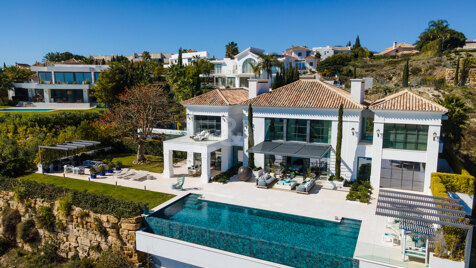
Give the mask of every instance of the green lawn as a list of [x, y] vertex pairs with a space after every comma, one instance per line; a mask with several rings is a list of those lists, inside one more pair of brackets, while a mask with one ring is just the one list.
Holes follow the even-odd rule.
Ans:
[[141, 202], [149, 204], [149, 208], [152, 208], [174, 197], [174, 195], [170, 194], [143, 190], [95, 182], [92, 182], [75, 179], [61, 177], [34, 173], [17, 179], [20, 179], [34, 181], [39, 183], [50, 184], [61, 187], [81, 191], [87, 190], [87, 192], [102, 195], [109, 196], [118, 200]]
[[156, 173], [162, 173], [163, 171], [163, 157], [161, 156], [156, 156], [146, 155], [146, 158], [152, 162], [150, 164], [146, 164], [138, 165], [132, 163], [136, 158], [136, 154], [134, 154], [132, 155], [117, 156], [113, 158], [113, 162], [120, 161], [121, 161], [124, 166], [124, 167], [139, 170], [143, 170]]

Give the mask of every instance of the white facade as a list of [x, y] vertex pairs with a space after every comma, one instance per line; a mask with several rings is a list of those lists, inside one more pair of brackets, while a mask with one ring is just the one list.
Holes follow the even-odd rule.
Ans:
[[[386, 187], [429, 193], [431, 173], [437, 171], [438, 154], [440, 145], [440, 134], [443, 112], [396, 111], [384, 110], [373, 110], [368, 109], [344, 109], [343, 120], [342, 158], [341, 171], [342, 176], [348, 180], [356, 180], [359, 173], [359, 168], [362, 164], [371, 165], [371, 170], [369, 178], [373, 188]], [[242, 147], [245, 153], [243, 157], [243, 165], [248, 165], [248, 131], [247, 127], [248, 109], [247, 105], [221, 106], [201, 106], [187, 106], [187, 117], [188, 135], [194, 135], [195, 116], [200, 115], [219, 116], [222, 120], [220, 136], [215, 138], [216, 141], [189, 143], [168, 141], [164, 142], [164, 174], [169, 177], [173, 175], [173, 169], [170, 161], [171, 157], [170, 151], [175, 150], [202, 153], [202, 182], [207, 183], [211, 176], [209, 165], [210, 152], [222, 148], [222, 163], [221, 168], [223, 172], [233, 165], [233, 146]], [[327, 142], [331, 147], [330, 153], [325, 160], [328, 166], [329, 175], [333, 175], [335, 171], [335, 150], [337, 143], [338, 109], [327, 109], [253, 106], [254, 145], [266, 141], [266, 120], [273, 118], [283, 120], [285, 126], [289, 120], [299, 119], [307, 121], [307, 140], [294, 144], [313, 144], [309, 138], [310, 124], [314, 121], [326, 121], [331, 130]], [[395, 130], [385, 128], [405, 128], [413, 129], [417, 127], [421, 129], [417, 138], [412, 131], [406, 139], [409, 145], [384, 145], [384, 137], [387, 130], [390, 134]], [[364, 103], [364, 95], [365, 83], [363, 79], [352, 79], [350, 99], [357, 103]], [[264, 154], [255, 153], [255, 166], [266, 168]], [[418, 149], [411, 149], [410, 139], [419, 139]], [[373, 122], [367, 124], [373, 127], [372, 131], [366, 131], [366, 122]], [[284, 141], [291, 143], [295, 142], [289, 141], [289, 134], [284, 134]], [[187, 165], [192, 165], [190, 156]], [[286, 133], [286, 125], [282, 132]], [[406, 149], [395, 149], [400, 147]]]
[[295, 46], [290, 48], [283, 51], [283, 56], [280, 60], [285, 64], [283, 65], [287, 68], [291, 63], [291, 66], [298, 69], [300, 73], [306, 73], [310, 70], [311, 71], [315, 71], [317, 66], [318, 62], [314, 55], [315, 55], [314, 51], [306, 47], [299, 46]]
[[109, 65], [93, 65], [71, 64], [53, 64], [45, 66], [32, 66], [31, 70], [37, 73], [38, 80], [34, 81], [29, 81], [22, 83], [14, 83], [14, 88], [9, 97], [23, 101], [41, 103], [65, 103], [66, 106], [69, 103], [90, 103], [90, 90], [95, 84], [101, 72], [108, 69]]
[[[182, 63], [184, 66], [191, 65], [194, 59], [197, 58], [204, 59], [208, 59], [209, 57], [209, 53], [206, 51], [198, 51], [200, 52], [196, 52], [182, 53]], [[169, 59], [169, 65], [165, 65], [165, 67], [167, 67], [173, 64], [177, 64], [178, 62], [178, 58], [179, 54], [172, 54]]]
[[324, 47], [313, 47], [312, 49], [314, 52], [314, 54], [318, 52], [320, 53], [321, 57], [321, 61], [333, 55], [345, 53], [350, 54], [350, 47], [339, 47], [328, 46]]
[[236, 55], [233, 59], [227, 58], [211, 61], [215, 66], [215, 67], [211, 75], [214, 79], [214, 83], [217, 87], [222, 88], [228, 87], [233, 88], [248, 88], [249, 83], [248, 80], [252, 78], [266, 78], [267, 76], [266, 72], [261, 72], [260, 75], [256, 75], [253, 71], [252, 66], [256, 66], [261, 61], [259, 55], [263, 54], [264, 50], [252, 47], [249, 47]]

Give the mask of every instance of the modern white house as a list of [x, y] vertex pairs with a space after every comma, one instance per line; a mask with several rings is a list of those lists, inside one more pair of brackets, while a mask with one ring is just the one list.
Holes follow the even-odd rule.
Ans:
[[315, 71], [318, 63], [318, 59], [313, 55], [315, 55], [314, 51], [304, 46], [293, 46], [283, 51], [283, 62], [286, 67], [290, 65], [298, 69], [300, 73], [306, 73], [310, 70]]
[[235, 56], [233, 59], [229, 58], [219, 59], [210, 61], [215, 65], [211, 75], [213, 77], [215, 85], [220, 88], [248, 88], [249, 84], [248, 80], [254, 78], [263, 78], [267, 77], [266, 72], [260, 72], [259, 76], [253, 72], [253, 66], [255, 66], [261, 61], [259, 55], [265, 54], [263, 49], [248, 47]]
[[318, 51], [319, 52], [321, 56], [321, 60], [323, 60], [333, 55], [345, 53], [350, 54], [351, 52], [351, 48], [347, 46], [345, 47], [331, 46], [328, 46], [324, 47], [313, 47], [312, 49], [315, 55]]
[[[198, 168], [201, 172], [201, 182], [208, 183], [214, 170], [218, 173], [238, 164], [238, 159], [242, 153], [243, 165], [248, 165], [248, 154], [254, 153], [255, 165], [267, 169], [286, 165], [299, 175], [309, 170], [325, 178], [335, 173], [335, 151], [337, 143], [338, 107], [343, 104], [342, 175], [348, 180], [354, 180], [360, 177], [370, 180], [373, 187], [400, 189], [428, 193], [431, 173], [436, 172], [440, 145], [440, 132], [442, 119], [447, 110], [438, 104], [406, 90], [400, 92], [374, 102], [365, 101], [365, 82], [361, 79], [352, 79], [350, 93], [316, 79], [302, 79], [269, 92], [269, 81], [250, 79], [249, 89], [217, 89], [183, 102], [187, 113], [187, 136], [170, 140], [164, 142], [164, 176], [169, 177], [174, 175], [172, 160], [173, 151], [184, 151], [188, 153], [187, 164], [190, 168]], [[248, 107], [251, 103], [253, 110], [253, 120], [254, 146], [248, 149]], [[207, 137], [196, 140], [190, 137], [206, 133]]]
[[[194, 59], [197, 58], [204, 59], [208, 59], [210, 54], [206, 51], [201, 51], [195, 52], [197, 51], [193, 52], [188, 52], [182, 53], [182, 63], [184, 66], [191, 65]], [[173, 64], [177, 64], [178, 62], [178, 58], [179, 54], [178, 53], [176, 54], [172, 54], [169, 59], [168, 64], [163, 67], [167, 67]]]
[[94, 65], [72, 64], [56, 64], [50, 63], [45, 66], [32, 66], [31, 70], [37, 73], [37, 79], [30, 81], [26, 81], [22, 83], [14, 83], [14, 89], [12, 89], [9, 95], [10, 98], [25, 102], [37, 107], [49, 107], [53, 102], [56, 107], [61, 106], [89, 107], [91, 90], [99, 78], [100, 72], [108, 69], [109, 65]]

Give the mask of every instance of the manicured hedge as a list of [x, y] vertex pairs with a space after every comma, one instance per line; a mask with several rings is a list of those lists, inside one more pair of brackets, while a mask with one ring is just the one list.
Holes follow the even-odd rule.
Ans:
[[229, 179], [238, 173], [239, 166], [235, 166], [222, 173], [219, 174], [213, 177], [211, 181], [214, 182], [226, 183]]
[[474, 194], [474, 187], [475, 177], [469, 175], [465, 175], [445, 173], [432, 173], [432, 186], [435, 179], [435, 183], [440, 183], [444, 185], [446, 191], [463, 193], [471, 195]]
[[436, 173], [432, 173], [431, 178], [431, 184], [430, 188], [432, 192], [433, 196], [439, 197], [448, 198], [447, 190], [443, 183], [441, 182], [441, 178]]
[[125, 218], [137, 216], [141, 214], [143, 208], [148, 207], [147, 204], [141, 203], [118, 200], [111, 197], [73, 190], [51, 185], [42, 184], [31, 181], [6, 178], [0, 178], [0, 190], [7, 191], [14, 191], [18, 189], [26, 196], [30, 198], [39, 198], [51, 201], [55, 201], [63, 197], [67, 194], [71, 194], [72, 198], [72, 205], [89, 210], [95, 213], [113, 215], [119, 218], [125, 217]]

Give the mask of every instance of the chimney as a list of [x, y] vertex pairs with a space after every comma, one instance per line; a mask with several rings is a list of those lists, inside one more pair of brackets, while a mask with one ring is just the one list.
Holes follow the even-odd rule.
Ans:
[[397, 46], [397, 42], [395, 40], [393, 43], [393, 48], [394, 50]]
[[249, 79], [249, 85], [248, 89], [249, 93], [249, 99], [253, 98], [267, 92], [269, 92], [270, 87], [269, 84], [269, 80], [265, 79]]
[[351, 99], [361, 104], [364, 102], [365, 88], [365, 80], [361, 79], [351, 79]]

